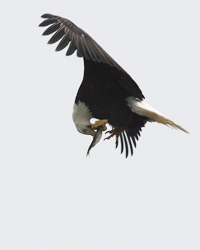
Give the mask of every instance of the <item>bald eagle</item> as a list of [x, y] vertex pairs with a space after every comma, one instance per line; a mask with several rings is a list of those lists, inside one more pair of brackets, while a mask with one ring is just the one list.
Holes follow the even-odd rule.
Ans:
[[[84, 61], [84, 76], [76, 97], [73, 109], [73, 121], [78, 131], [83, 134], [94, 136], [98, 128], [102, 127], [104, 131], [107, 130], [106, 123], [111, 124], [112, 131], [106, 131], [110, 134], [106, 139], [116, 136], [116, 148], [120, 139], [121, 147], [121, 154], [124, 150], [127, 157], [131, 153], [133, 156], [133, 146], [136, 146], [136, 142], [139, 138], [141, 130], [147, 122], [157, 122], [183, 131], [189, 133], [185, 129], [168, 119], [159, 112], [144, 101], [144, 96], [137, 84], [124, 69], [103, 50], [88, 34], [73, 23], [67, 19], [57, 16], [49, 14], [45, 14], [41, 17], [46, 19], [38, 26], [50, 26], [44, 31], [43, 35], [49, 35], [54, 33], [48, 43], [51, 44], [60, 40], [55, 51], [60, 51], [69, 45], [66, 53], [67, 57], [77, 51], [77, 57], [82, 57]], [[96, 118], [97, 120], [93, 125], [90, 118]]]

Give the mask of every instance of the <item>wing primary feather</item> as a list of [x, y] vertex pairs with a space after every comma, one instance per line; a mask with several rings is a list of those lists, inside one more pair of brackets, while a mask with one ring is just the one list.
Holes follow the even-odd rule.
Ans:
[[59, 43], [57, 47], [56, 46], [56, 51], [59, 51], [63, 49], [69, 44], [70, 40], [67, 33], [66, 33]]
[[119, 143], [118, 140], [117, 140], [115, 144], [115, 148], [117, 148]]
[[80, 36], [77, 40], [78, 45], [77, 54], [78, 57], [84, 57], [84, 52], [83, 47], [81, 43], [81, 38]]
[[75, 44], [74, 46], [74, 42], [71, 42], [66, 54], [68, 56], [72, 55], [76, 49]]
[[58, 30], [60, 26], [60, 22], [59, 22], [57, 23], [56, 23], [52, 25], [44, 31], [43, 35], [47, 35], [51, 34], [57, 30]]
[[138, 134], [138, 133], [137, 131], [134, 135], [134, 136], [136, 139], [137, 141], [139, 139]]
[[64, 34], [64, 27], [61, 27], [51, 38], [48, 42], [50, 44], [52, 44], [56, 42], [62, 38]]
[[87, 45], [84, 38], [81, 37], [82, 42], [81, 40], [81, 46], [83, 50], [83, 54], [85, 59], [89, 60], [90, 58], [90, 54], [87, 48]]
[[87, 44], [86, 42], [85, 45], [87, 51], [89, 55], [91, 60], [95, 61], [95, 53], [91, 44], [92, 44], [90, 40], [87, 40]]
[[123, 141], [122, 132], [120, 135], [121, 149], [121, 155], [123, 153], [124, 149], [124, 145]]
[[74, 40], [75, 46], [77, 50], [77, 56], [80, 57], [82, 56], [82, 50], [81, 49], [79, 36], [76, 34], [74, 34]]
[[137, 145], [134, 137], [135, 136], [131, 137], [132, 140], [134, 144], [135, 148], [136, 148]]
[[53, 18], [57, 16], [50, 14], [46, 13], [41, 16], [43, 18]]
[[126, 131], [126, 135], [128, 140], [131, 153], [132, 156], [133, 154], [133, 148], [130, 136], [128, 132], [129, 131]]
[[128, 129], [127, 132], [126, 130], [127, 136], [130, 140], [131, 141], [132, 141], [136, 149], [136, 140], [139, 140], [139, 137], [141, 133], [142, 129], [142, 127], [139, 128], [132, 129]]
[[126, 158], [128, 157], [129, 151], [127, 141], [127, 139], [124, 132], [122, 132], [122, 134], [125, 146]]
[[73, 33], [72, 37], [69, 47], [66, 54], [68, 56], [73, 54], [76, 49], [76, 47], [74, 41], [74, 35]]
[[47, 26], [53, 23], [56, 23], [57, 22], [57, 18], [53, 18], [51, 19], [44, 20], [41, 24], [40, 22], [39, 26], [42, 27]]

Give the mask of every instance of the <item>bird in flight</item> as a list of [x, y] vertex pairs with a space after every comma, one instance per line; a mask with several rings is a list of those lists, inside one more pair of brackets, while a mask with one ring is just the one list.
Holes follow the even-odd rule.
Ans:
[[[136, 146], [136, 142], [139, 138], [142, 129], [147, 122], [157, 122], [183, 131], [189, 133], [185, 129], [175, 123], [163, 115], [144, 101], [144, 96], [138, 85], [124, 69], [114, 60], [84, 31], [69, 20], [61, 17], [50, 14], [45, 14], [41, 17], [46, 19], [38, 26], [50, 26], [44, 31], [43, 35], [49, 35], [54, 33], [48, 42], [50, 44], [59, 42], [56, 48], [56, 52], [62, 50], [68, 45], [66, 56], [72, 55], [76, 51], [78, 57], [82, 57], [84, 61], [84, 74], [83, 79], [76, 96], [72, 115], [74, 123], [78, 131], [83, 134], [95, 136], [100, 127], [102, 132], [107, 130], [106, 124], [111, 124], [112, 130], [105, 132], [109, 134], [106, 140], [115, 136], [116, 140], [116, 148], [120, 140], [121, 148], [121, 153], [125, 152], [126, 158], [129, 154], [133, 155], [133, 146]], [[98, 120], [92, 124], [90, 119], [95, 118]]]

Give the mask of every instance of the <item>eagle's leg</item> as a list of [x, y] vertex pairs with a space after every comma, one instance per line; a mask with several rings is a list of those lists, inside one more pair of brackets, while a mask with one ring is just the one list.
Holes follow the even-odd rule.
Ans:
[[112, 134], [104, 139], [104, 140], [107, 139], [107, 140], [111, 138], [116, 135], [116, 142], [117, 142], [120, 135], [124, 130], [117, 128], [113, 129], [110, 131], [105, 132], [108, 133]]
[[108, 119], [102, 119], [104, 120], [99, 120], [97, 121], [93, 124], [92, 124], [91, 128], [94, 129], [95, 129], [102, 126], [103, 127], [103, 131], [107, 130], [107, 128], [105, 124], [108, 123]]

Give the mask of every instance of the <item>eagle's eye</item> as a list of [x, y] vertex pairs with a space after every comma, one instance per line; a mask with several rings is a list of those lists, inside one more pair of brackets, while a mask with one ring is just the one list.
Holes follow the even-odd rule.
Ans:
[[87, 129], [82, 129], [82, 131], [84, 134], [87, 133]]

